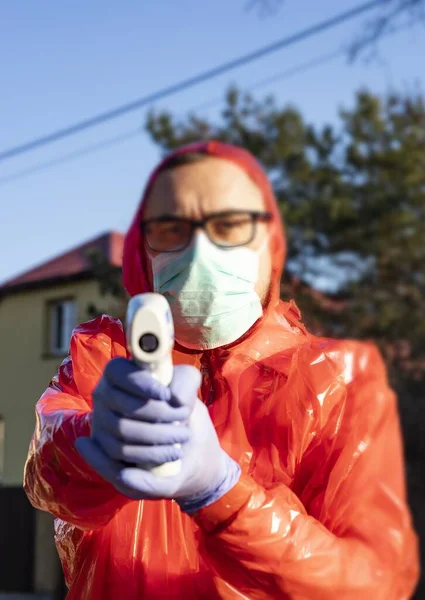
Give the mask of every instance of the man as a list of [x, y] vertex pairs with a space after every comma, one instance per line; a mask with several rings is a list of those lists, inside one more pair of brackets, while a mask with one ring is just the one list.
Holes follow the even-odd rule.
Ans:
[[[406, 502], [401, 443], [395, 397], [388, 386], [384, 366], [374, 345], [318, 339], [306, 332], [295, 304], [279, 301], [279, 286], [285, 251], [283, 231], [270, 185], [256, 161], [246, 151], [216, 142], [188, 145], [163, 161], [152, 176], [126, 238], [123, 262], [124, 283], [130, 295], [155, 290], [169, 299], [175, 323], [174, 379], [168, 390], [129, 362], [122, 325], [106, 315], [75, 329], [69, 356], [37, 405], [37, 424], [25, 471], [25, 488], [33, 505], [56, 516], [56, 541], [70, 591], [68, 599], [184, 599], [403, 600], [411, 596], [418, 577], [417, 543]], [[155, 477], [148, 468], [181, 458], [181, 473], [172, 477]]]

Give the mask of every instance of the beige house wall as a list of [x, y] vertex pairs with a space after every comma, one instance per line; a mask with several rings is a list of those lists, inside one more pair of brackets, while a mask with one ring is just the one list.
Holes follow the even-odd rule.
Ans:
[[43, 289], [23, 291], [5, 296], [0, 302], [0, 352], [1, 356], [0, 397], [0, 415], [4, 420], [3, 486], [16, 486], [22, 484], [23, 470], [31, 437], [35, 426], [34, 406], [55, 373], [64, 357], [47, 355], [48, 343], [48, 302], [69, 298], [75, 299], [77, 306], [77, 324], [86, 321], [90, 318], [87, 311], [88, 306], [91, 302], [114, 315], [115, 306], [111, 300], [100, 296], [97, 281], [86, 280]]

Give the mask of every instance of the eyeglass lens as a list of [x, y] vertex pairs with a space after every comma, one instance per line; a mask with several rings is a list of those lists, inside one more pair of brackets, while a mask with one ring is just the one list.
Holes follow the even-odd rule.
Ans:
[[[204, 228], [210, 240], [218, 246], [231, 247], [248, 244], [253, 239], [255, 232], [255, 217], [250, 213], [235, 212], [224, 215], [210, 216], [205, 223]], [[165, 219], [152, 220], [146, 223], [145, 233], [149, 247], [156, 252], [177, 251], [184, 248], [190, 243], [194, 228], [193, 222], [189, 220], [169, 218]]]

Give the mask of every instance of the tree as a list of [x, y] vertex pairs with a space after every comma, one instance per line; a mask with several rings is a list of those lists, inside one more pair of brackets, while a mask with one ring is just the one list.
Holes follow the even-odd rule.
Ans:
[[270, 97], [259, 101], [232, 88], [227, 94], [220, 122], [211, 123], [192, 115], [180, 122], [168, 113], [149, 113], [147, 130], [165, 152], [193, 140], [214, 138], [243, 146], [256, 155], [270, 176], [287, 226], [289, 240], [288, 273], [315, 287], [320, 287], [329, 294], [338, 294], [344, 310], [324, 310], [322, 300], [303, 293], [300, 303], [308, 306], [306, 314], [323, 324], [327, 333], [347, 337], [376, 339], [391, 360], [396, 359], [407, 368], [419, 371], [421, 351], [425, 344], [425, 272], [423, 267], [425, 259], [425, 106], [420, 96], [406, 97], [394, 95], [382, 100], [365, 91], [358, 93], [354, 109], [341, 111], [339, 127], [325, 126], [320, 130], [305, 123], [298, 111], [292, 107], [279, 108]]

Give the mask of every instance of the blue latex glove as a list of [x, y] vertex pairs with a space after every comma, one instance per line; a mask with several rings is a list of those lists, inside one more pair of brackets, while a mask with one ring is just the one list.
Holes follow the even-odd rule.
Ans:
[[[185, 512], [192, 513], [220, 498], [236, 484], [240, 475], [240, 467], [221, 447], [207, 409], [196, 394], [201, 382], [199, 370], [187, 365], [175, 366], [173, 380], [169, 389], [160, 384], [146, 371], [142, 371], [130, 361], [120, 358], [109, 362], [93, 395], [92, 438], [79, 438], [76, 443], [77, 449], [92, 468], [124, 495], [134, 499], [175, 499]], [[181, 472], [172, 477], [158, 477], [151, 474], [148, 468], [181, 458]], [[180, 448], [175, 447], [176, 443], [182, 444]]]

